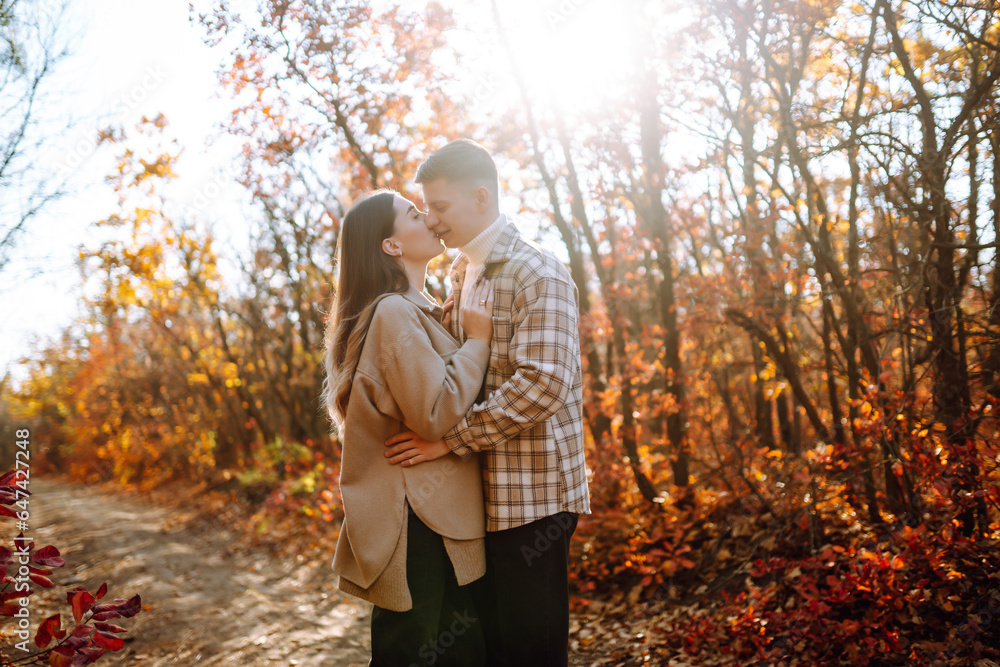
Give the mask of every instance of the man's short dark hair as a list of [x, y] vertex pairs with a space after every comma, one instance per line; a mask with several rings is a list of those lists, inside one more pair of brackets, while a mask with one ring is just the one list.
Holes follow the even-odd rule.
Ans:
[[477, 142], [467, 139], [459, 139], [451, 142], [436, 151], [418, 168], [414, 181], [418, 184], [430, 182], [442, 178], [448, 181], [481, 184], [487, 186], [495, 202], [499, 202], [498, 172], [495, 164], [489, 152]]

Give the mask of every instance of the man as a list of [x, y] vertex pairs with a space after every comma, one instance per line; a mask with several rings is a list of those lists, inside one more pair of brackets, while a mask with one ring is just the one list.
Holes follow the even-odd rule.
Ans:
[[[490, 664], [515, 666], [568, 664], [568, 546], [580, 513], [590, 513], [584, 451], [577, 289], [564, 265], [553, 254], [522, 238], [516, 226], [500, 213], [498, 175], [492, 156], [478, 143], [463, 139], [445, 145], [422, 164], [414, 180], [422, 186], [427, 209], [426, 224], [447, 246], [461, 251], [451, 270], [455, 315], [464, 292], [480, 280], [489, 280], [494, 292], [494, 337], [484, 393], [465, 418], [440, 441], [431, 443], [408, 431], [389, 439], [386, 454], [394, 464], [413, 465], [454, 452], [460, 455], [481, 452], [487, 523], [487, 573], [477, 584]], [[451, 323], [452, 334], [464, 341], [460, 319], [456, 314]]]

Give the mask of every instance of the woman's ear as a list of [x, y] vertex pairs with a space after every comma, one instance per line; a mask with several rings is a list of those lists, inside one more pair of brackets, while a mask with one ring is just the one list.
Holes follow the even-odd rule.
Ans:
[[402, 257], [403, 253], [402, 249], [397, 240], [391, 237], [390, 238], [384, 239], [382, 243], [382, 249], [385, 254], [394, 257]]

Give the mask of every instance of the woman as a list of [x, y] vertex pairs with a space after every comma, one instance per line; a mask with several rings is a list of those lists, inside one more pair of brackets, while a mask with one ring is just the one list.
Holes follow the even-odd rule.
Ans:
[[409, 428], [428, 440], [438, 440], [464, 416], [480, 392], [490, 355], [492, 291], [486, 282], [476, 287], [474, 298], [464, 299], [460, 317], [468, 340], [460, 347], [440, 322], [442, 309], [422, 292], [428, 262], [444, 250], [444, 244], [424, 225], [424, 217], [410, 201], [391, 191], [378, 191], [355, 203], [344, 218], [339, 244], [340, 273], [334, 311], [326, 330], [326, 373], [324, 396], [329, 413], [338, 426], [342, 448], [340, 484], [345, 515], [333, 563], [343, 591], [375, 603], [372, 618], [372, 666], [439, 665], [479, 665], [484, 661], [481, 630], [466, 585], [485, 573], [485, 519], [480, 468], [475, 456], [463, 461], [453, 453], [415, 467], [392, 466], [385, 457], [385, 439]]

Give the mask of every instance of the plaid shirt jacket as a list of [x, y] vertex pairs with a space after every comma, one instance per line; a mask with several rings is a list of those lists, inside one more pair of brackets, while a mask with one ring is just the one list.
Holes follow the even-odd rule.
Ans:
[[[490, 280], [494, 291], [494, 329], [484, 393], [470, 411], [443, 439], [455, 453], [464, 456], [471, 450], [481, 454], [488, 531], [509, 529], [561, 512], [590, 513], [589, 496], [584, 455], [582, 388], [578, 326], [578, 291], [566, 268], [554, 255], [522, 237], [516, 226], [508, 220], [480, 275]], [[455, 297], [455, 314], [459, 309], [468, 257], [460, 254], [452, 266], [450, 277]], [[452, 334], [465, 341], [456, 316], [452, 318]]]

